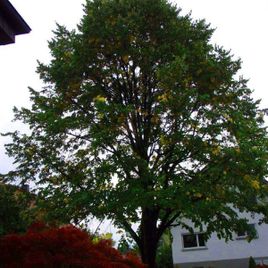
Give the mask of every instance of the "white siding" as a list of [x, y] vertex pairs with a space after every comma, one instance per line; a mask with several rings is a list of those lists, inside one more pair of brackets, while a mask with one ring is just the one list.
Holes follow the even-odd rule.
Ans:
[[[183, 263], [208, 261], [225, 260], [247, 258], [251, 256], [255, 258], [260, 257], [268, 257], [268, 225], [266, 224], [258, 225], [258, 217], [251, 218], [248, 213], [241, 216], [246, 216], [250, 219], [248, 223], [254, 223], [258, 234], [258, 238], [253, 240], [249, 243], [246, 239], [241, 240], [237, 240], [234, 233], [234, 240], [226, 243], [225, 240], [219, 240], [215, 234], [212, 235], [210, 239], [206, 242], [207, 249], [195, 249], [191, 250], [187, 249], [183, 249], [182, 240], [182, 234], [187, 232], [187, 230], [182, 229], [179, 227], [174, 227], [171, 231], [173, 238], [172, 250], [173, 252], [173, 260], [174, 264]], [[197, 232], [200, 230], [196, 230]]]

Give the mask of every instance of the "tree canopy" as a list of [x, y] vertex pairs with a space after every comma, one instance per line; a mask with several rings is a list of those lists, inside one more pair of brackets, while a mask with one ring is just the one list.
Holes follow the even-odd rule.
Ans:
[[[52, 58], [48, 64], [40, 63], [37, 71], [44, 83], [42, 90], [30, 89], [32, 105], [30, 109], [15, 109], [15, 118], [29, 125], [31, 134], [9, 133], [14, 141], [7, 145], [7, 153], [15, 158], [18, 167], [5, 177], [19, 177], [26, 181], [35, 181], [47, 207], [59, 218], [83, 219], [90, 214], [100, 218], [106, 217], [129, 232], [140, 248], [143, 261], [153, 267], [157, 244], [164, 231], [177, 219], [176, 224], [185, 225], [184, 218], [190, 219], [198, 226], [206, 225], [207, 236], [216, 231], [220, 237], [230, 238], [233, 230], [242, 224], [236, 211], [251, 211], [267, 215], [267, 207], [261, 202], [267, 193], [265, 178], [267, 174], [267, 134], [262, 115], [258, 107], [259, 101], [253, 101], [246, 79], [238, 76], [241, 65], [240, 59], [235, 59], [230, 51], [210, 43], [213, 30], [204, 20], [193, 20], [190, 15], [180, 15], [180, 9], [165, 0], [87, 0], [84, 9], [84, 15], [76, 30], [70, 30], [59, 24], [49, 45]], [[139, 227], [137, 232], [132, 226], [135, 222]]]
[[18, 233], [25, 232], [28, 226], [31, 224], [34, 219], [33, 211], [32, 210], [32, 205], [34, 201], [34, 196], [28, 192], [16, 186], [4, 184], [0, 183], [0, 236], [12, 233]]

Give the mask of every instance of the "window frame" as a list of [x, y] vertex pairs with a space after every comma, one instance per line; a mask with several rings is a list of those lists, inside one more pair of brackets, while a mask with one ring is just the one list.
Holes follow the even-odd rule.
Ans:
[[[200, 240], [199, 235], [203, 235], [206, 233], [202, 232], [196, 232], [192, 233], [186, 232], [188, 233], [182, 233], [181, 235], [182, 245], [182, 249], [183, 251], [192, 250], [198, 250], [207, 249], [207, 245], [205, 239], [204, 242], [204, 246], [200, 246]], [[196, 242], [197, 246], [191, 247], [185, 247], [184, 235], [185, 236], [187, 235], [191, 235], [195, 236], [196, 240]]]

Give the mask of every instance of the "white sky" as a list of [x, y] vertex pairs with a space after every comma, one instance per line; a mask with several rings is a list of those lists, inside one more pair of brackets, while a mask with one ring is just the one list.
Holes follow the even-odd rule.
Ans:
[[[14, 130], [19, 128], [23, 129], [22, 125], [11, 123], [13, 117], [12, 108], [15, 106], [19, 107], [29, 105], [29, 101], [28, 86], [37, 89], [41, 87], [41, 83], [35, 72], [37, 58], [43, 62], [49, 62], [49, 51], [47, 47], [47, 42], [52, 36], [51, 32], [55, 27], [55, 22], [66, 25], [70, 29], [75, 27], [82, 15], [82, 6], [83, 0], [22, 0], [10, 0], [10, 1], [27, 22], [32, 29], [30, 34], [18, 36], [14, 45], [0, 46], [0, 74], [1, 78], [0, 87], [2, 93], [0, 100], [0, 132], [5, 132]], [[196, 19], [203, 18], [210, 22], [213, 28], [217, 28], [212, 41], [227, 49], [231, 49], [233, 53], [236, 57], [241, 57], [243, 62], [243, 68], [241, 74], [250, 79], [249, 86], [255, 90], [254, 97], [263, 100], [261, 107], [268, 107], [268, 98], [266, 77], [268, 77], [267, 67], [268, 59], [268, 33], [267, 29], [268, 23], [268, 0], [227, 0], [223, 1], [207, 0], [177, 0], [175, 1], [182, 10], [183, 14], [187, 13], [192, 9], [192, 17]], [[0, 173], [8, 171], [12, 166], [12, 161], [5, 156], [3, 144], [7, 141], [5, 138], [0, 137]]]

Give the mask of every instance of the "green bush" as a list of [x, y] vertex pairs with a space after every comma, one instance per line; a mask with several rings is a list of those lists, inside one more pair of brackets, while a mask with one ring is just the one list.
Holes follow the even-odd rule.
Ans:
[[255, 262], [252, 256], [251, 258], [250, 256], [249, 261], [249, 268], [256, 268], [257, 267]]

